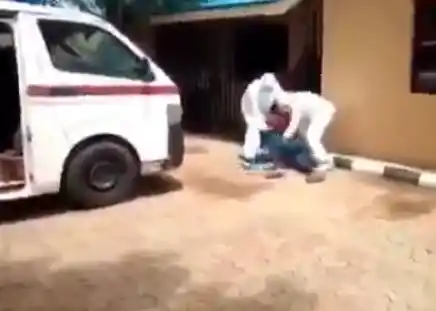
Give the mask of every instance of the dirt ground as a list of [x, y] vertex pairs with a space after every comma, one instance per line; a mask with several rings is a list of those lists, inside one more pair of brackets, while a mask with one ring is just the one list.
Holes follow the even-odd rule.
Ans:
[[436, 192], [380, 180], [379, 178], [340, 171], [331, 172], [326, 182], [319, 184], [306, 184], [302, 176], [291, 172], [281, 180], [268, 180], [258, 175], [248, 175], [239, 168], [235, 159], [237, 149], [233, 144], [191, 137], [188, 142], [188, 155], [184, 167], [170, 177], [145, 179], [141, 195], [131, 202], [96, 210], [68, 211], [53, 197], [2, 205], [0, 216], [0, 311], [151, 311], [155, 310], [192, 311], [383, 311], [434, 311], [436, 307], [436, 212]]

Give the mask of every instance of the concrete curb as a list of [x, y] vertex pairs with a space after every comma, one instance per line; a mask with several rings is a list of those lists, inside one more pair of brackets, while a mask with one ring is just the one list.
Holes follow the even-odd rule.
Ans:
[[337, 168], [374, 174], [380, 175], [385, 178], [403, 182], [423, 187], [436, 188], [436, 173], [391, 163], [344, 155], [333, 155], [334, 163]]

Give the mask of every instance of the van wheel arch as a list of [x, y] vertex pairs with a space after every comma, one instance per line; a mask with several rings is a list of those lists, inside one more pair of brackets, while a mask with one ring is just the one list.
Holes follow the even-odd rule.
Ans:
[[123, 138], [119, 136], [108, 134], [101, 135], [96, 135], [85, 139], [76, 144], [72, 149], [65, 160], [62, 171], [60, 189], [61, 193], [65, 193], [66, 185], [68, 177], [68, 170], [71, 164], [76, 157], [76, 156], [80, 155], [82, 151], [87, 152], [84, 150], [91, 148], [96, 145], [100, 143], [113, 143], [128, 150], [135, 162], [138, 167], [138, 173], [140, 168], [140, 160], [137, 152], [133, 146], [129, 142]]
[[76, 144], [72, 149], [65, 160], [63, 166], [62, 171], [62, 175], [63, 175], [71, 160], [78, 152], [82, 150], [86, 147], [95, 143], [103, 141], [108, 141], [116, 143], [121, 145], [124, 147], [128, 148], [130, 152], [134, 155], [137, 160], [139, 165], [140, 160], [139, 156], [135, 148], [125, 139], [119, 136], [111, 134], [100, 134], [102, 135], [97, 135], [86, 138]]

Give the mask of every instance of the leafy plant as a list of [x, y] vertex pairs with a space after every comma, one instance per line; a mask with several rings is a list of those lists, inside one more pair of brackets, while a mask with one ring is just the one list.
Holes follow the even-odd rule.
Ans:
[[174, 13], [184, 11], [188, 11], [196, 8], [198, 3], [200, 0], [42, 0], [42, 4], [59, 7], [75, 8], [84, 11], [100, 16], [109, 20], [119, 26], [127, 24], [134, 24], [146, 22], [152, 14]]

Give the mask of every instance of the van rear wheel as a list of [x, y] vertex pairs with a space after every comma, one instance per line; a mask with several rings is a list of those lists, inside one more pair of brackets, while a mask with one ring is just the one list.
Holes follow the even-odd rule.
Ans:
[[120, 202], [130, 197], [134, 192], [139, 175], [139, 164], [137, 158], [127, 147], [112, 141], [101, 141], [88, 145], [81, 149], [73, 155], [66, 167], [62, 181], [62, 190], [69, 200], [76, 205], [83, 207], [94, 207], [115, 204]]

